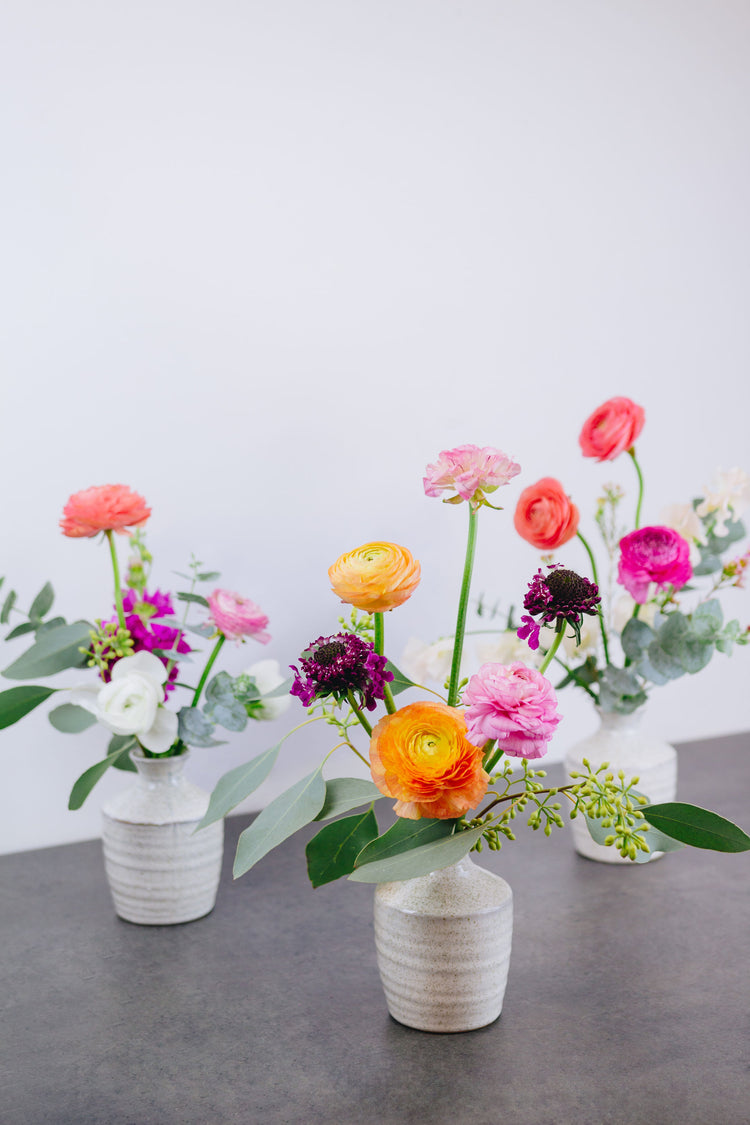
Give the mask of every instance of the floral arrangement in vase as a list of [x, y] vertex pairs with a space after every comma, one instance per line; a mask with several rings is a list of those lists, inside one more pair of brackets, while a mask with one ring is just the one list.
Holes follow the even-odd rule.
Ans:
[[[13, 613], [24, 619], [7, 633], [5, 640], [33, 634], [35, 642], [1, 673], [10, 680], [38, 680], [69, 669], [91, 668], [94, 677], [65, 688], [26, 683], [0, 693], [0, 727], [10, 726], [55, 694], [65, 701], [49, 712], [50, 723], [59, 731], [76, 734], [97, 722], [111, 734], [106, 756], [83, 773], [73, 786], [68, 807], [78, 809], [107, 769], [135, 770], [129, 752], [135, 751], [147, 759], [183, 756], [189, 747], [217, 746], [216, 727], [242, 732], [249, 721], [275, 718], [288, 707], [289, 680], [283, 680], [277, 661], [258, 661], [236, 678], [223, 671], [210, 676], [225, 641], [269, 643], [268, 619], [252, 601], [226, 589], [216, 588], [206, 597], [195, 591], [198, 584], [215, 582], [221, 575], [202, 570], [202, 564], [193, 558], [184, 577], [189, 587], [174, 594], [148, 588], [153, 560], [142, 533], [151, 512], [144, 499], [125, 485], [94, 486], [69, 497], [59, 525], [64, 535], [73, 539], [101, 537], [108, 543], [114, 581], [114, 611], [110, 617], [68, 623], [63, 617], [48, 617], [54, 601], [54, 589], [48, 581], [24, 614], [18, 607], [14, 589], [4, 599], [0, 623], [8, 623]], [[195, 659], [194, 636], [214, 642], [195, 685], [182, 682], [180, 666]], [[121, 575], [115, 536], [127, 537], [130, 553], [124, 582]], [[168, 704], [178, 691], [187, 692], [189, 700], [177, 711]], [[190, 609], [206, 610], [203, 621], [187, 621]], [[175, 616], [175, 603], [184, 605], [181, 621]]]
[[[485, 664], [466, 682], [460, 671], [480, 513], [486, 509], [500, 510], [488, 499], [520, 473], [520, 467], [501, 450], [467, 445], [445, 451], [427, 468], [423, 491], [451, 506], [464, 506], [468, 514], [468, 536], [445, 696], [412, 681], [387, 658], [384, 639], [385, 615], [403, 606], [418, 588], [422, 568], [407, 548], [390, 542], [371, 542], [342, 554], [327, 571], [333, 593], [352, 609], [350, 618], [339, 617], [340, 631], [313, 639], [300, 655], [291, 692], [309, 711], [295, 731], [319, 720], [334, 728], [336, 743], [324, 762], [269, 804], [239, 837], [233, 873], [239, 877], [290, 835], [314, 821], [327, 822], [307, 846], [308, 875], [315, 887], [340, 878], [375, 883], [408, 880], [451, 866], [486, 843], [492, 850], [513, 839], [518, 817], [548, 835], [563, 824], [562, 801], [574, 818], [581, 813], [608, 826], [608, 844], [632, 860], [670, 839], [675, 848], [687, 843], [722, 849], [724, 844], [707, 827], [713, 814], [681, 807], [679, 824], [672, 823], [672, 810], [653, 807], [633, 790], [637, 780], [614, 775], [603, 766], [587, 769], [565, 786], [545, 786], [545, 771], [535, 768], [560, 722], [554, 688], [544, 675], [568, 627], [578, 634], [586, 615], [599, 615], [598, 586], [570, 571], [554, 571], [544, 584], [535, 579], [535, 597], [556, 637], [538, 670], [519, 661]], [[266, 780], [285, 739], [264, 753], [227, 773], [215, 787], [204, 825], [222, 818]], [[328, 756], [343, 748], [368, 765], [371, 779], [322, 776]], [[381, 833], [373, 808], [383, 797], [395, 801], [396, 822]], [[412, 688], [431, 696], [397, 707], [395, 696]], [[750, 845], [750, 838], [733, 826], [729, 833], [741, 849]], [[355, 731], [365, 734], [367, 758], [356, 745]], [[532, 607], [529, 629], [536, 628]]]

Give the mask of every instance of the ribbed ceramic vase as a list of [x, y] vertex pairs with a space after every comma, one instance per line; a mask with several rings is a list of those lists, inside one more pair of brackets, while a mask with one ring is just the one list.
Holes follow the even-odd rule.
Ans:
[[412, 1028], [434, 1032], [459, 1032], [480, 1028], [496, 1020], [501, 1013], [510, 959], [513, 915], [512, 892], [505, 880], [474, 864], [469, 856], [456, 864], [423, 877], [398, 882], [379, 884], [375, 893], [375, 935], [378, 965], [389, 1011], [395, 1020]]
[[[638, 777], [637, 790], [649, 798], [650, 804], [675, 800], [677, 776], [677, 753], [671, 745], [659, 738], [641, 731], [642, 708], [628, 715], [612, 712], [600, 711], [600, 727], [596, 732], [570, 749], [565, 758], [567, 781], [571, 771], [584, 772], [583, 757], [595, 769], [604, 762], [608, 762], [613, 773], [623, 769], [627, 781], [634, 776]], [[597, 844], [590, 836], [583, 817], [579, 816], [571, 823], [574, 845], [577, 852], [584, 857], [606, 863], [634, 866], [631, 860], [622, 858], [615, 848]], [[649, 861], [661, 857], [664, 852], [653, 852]]]
[[215, 903], [220, 874], [223, 848], [223, 820], [194, 833], [207, 809], [210, 795], [187, 780], [183, 773], [188, 754], [165, 758], [147, 758], [138, 750], [130, 753], [138, 771], [134, 784], [103, 806], [103, 846], [106, 872], [117, 915], [127, 921], [147, 925], [164, 925], [191, 921], [210, 913]]

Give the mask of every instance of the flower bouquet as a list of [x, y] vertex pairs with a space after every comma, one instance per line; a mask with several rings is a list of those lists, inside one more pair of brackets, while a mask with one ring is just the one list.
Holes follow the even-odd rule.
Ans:
[[[484, 508], [499, 510], [487, 499], [519, 473], [519, 465], [499, 450], [468, 445], [441, 453], [424, 478], [425, 494], [468, 510], [468, 537], [449, 672], [444, 697], [410, 680], [385, 656], [384, 617], [412, 597], [420, 580], [420, 564], [406, 548], [390, 542], [372, 542], [345, 553], [328, 569], [332, 590], [352, 613], [339, 619], [340, 632], [315, 638], [300, 656], [291, 693], [308, 709], [308, 716], [294, 731], [321, 720], [335, 730], [335, 744], [322, 763], [267, 806], [239, 836], [233, 874], [240, 876], [296, 831], [314, 822], [325, 822], [306, 847], [308, 874], [315, 888], [342, 877], [379, 886], [376, 892], [376, 939], [389, 1008], [399, 1021], [430, 1030], [459, 1030], [482, 1025], [499, 1016], [508, 964], [510, 933], [510, 892], [503, 880], [472, 865], [468, 854], [512, 840], [519, 817], [548, 836], [563, 824], [562, 805], [604, 826], [608, 844], [630, 860], [645, 856], [655, 847], [693, 845], [728, 850], [750, 849], [750, 836], [706, 810], [651, 806], [635, 788], [637, 779], [584, 763], [580, 774], [564, 786], [550, 786], [535, 762], [543, 756], [560, 720], [554, 688], [544, 674], [568, 626], [579, 631], [585, 614], [600, 612], [597, 586], [578, 575], [551, 579], [559, 597], [545, 615], [556, 636], [538, 670], [520, 662], [484, 664], [467, 682], [460, 673], [479, 517]], [[279, 756], [282, 741], [224, 776], [215, 787], [203, 825], [217, 822], [261, 784]], [[323, 776], [327, 758], [342, 749], [369, 765], [371, 779]], [[374, 806], [385, 797], [394, 801], [395, 822], [380, 830]], [[435, 985], [454, 958], [462, 961], [449, 997]], [[423, 694], [417, 701], [397, 706], [396, 697], [411, 688]], [[356, 744], [356, 731], [364, 732], [369, 751], [366, 759]], [[447, 930], [436, 933], [435, 921], [451, 922]], [[479, 995], [486, 1001], [477, 1012], [472, 1003]]]
[[[69, 669], [91, 668], [93, 677], [64, 689], [30, 682], [0, 693], [0, 728], [12, 725], [55, 694], [64, 701], [48, 713], [51, 724], [59, 731], [76, 734], [99, 722], [111, 735], [106, 756], [86, 770], [73, 785], [68, 808], [79, 809], [96, 783], [111, 768], [140, 772], [148, 781], [150, 796], [144, 803], [144, 786], [105, 807], [105, 858], [118, 913], [134, 921], [182, 921], [214, 905], [221, 855], [221, 826], [192, 840], [190, 834], [207, 809], [208, 797], [182, 777], [181, 770], [190, 746], [217, 746], [216, 728], [242, 732], [249, 720], [276, 718], [289, 704], [288, 687], [275, 661], [260, 661], [235, 678], [222, 670], [209, 678], [226, 640], [269, 642], [268, 619], [250, 600], [218, 587], [205, 598], [195, 588], [220, 578], [193, 559], [184, 578], [189, 588], [174, 595], [148, 587], [153, 560], [142, 533], [151, 512], [143, 498], [122, 484], [89, 488], [72, 496], [64, 508], [60, 530], [71, 539], [101, 536], [108, 543], [114, 578], [114, 613], [107, 618], [69, 623], [62, 617], [49, 617], [55, 597], [51, 583], [46, 583], [25, 614], [19, 610], [13, 589], [4, 600], [0, 621], [7, 624], [12, 613], [24, 618], [7, 633], [6, 641], [29, 634], [35, 642], [2, 673], [11, 680], [36, 681]], [[153, 890], [144, 920], [132, 886], [125, 903], [118, 890], [122, 878], [111, 837], [115, 832], [119, 849], [135, 847], [122, 838], [123, 825], [169, 827], [169, 840], [162, 831], [158, 845], [173, 871], [194, 862], [196, 848], [207, 872], [198, 902], [189, 886], [183, 890], [192, 902], [171, 912], [154, 901], [159, 894], [176, 897], [175, 886]], [[195, 636], [214, 642], [195, 684], [184, 683], [180, 668], [196, 658]], [[123, 584], [114, 535], [129, 536], [130, 556]], [[177, 711], [168, 705], [176, 692], [188, 692], [188, 701]], [[207, 610], [202, 621], [188, 621], [190, 610]], [[175, 618], [174, 602], [184, 604], [182, 619]], [[182, 799], [181, 811], [175, 807], [178, 792]]]

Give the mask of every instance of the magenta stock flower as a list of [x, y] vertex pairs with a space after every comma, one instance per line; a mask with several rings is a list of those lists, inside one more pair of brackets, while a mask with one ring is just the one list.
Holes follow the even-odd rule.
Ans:
[[300, 658], [301, 672], [294, 665], [295, 680], [289, 694], [297, 696], [306, 708], [317, 698], [334, 697], [339, 701], [347, 697], [350, 690], [359, 697], [360, 705], [370, 710], [375, 709], [378, 700], [384, 699], [384, 685], [394, 679], [393, 673], [386, 670], [387, 657], [376, 653], [373, 644], [354, 634], [341, 633], [327, 637], [320, 637], [307, 648]]
[[485, 494], [494, 492], [498, 487], [508, 484], [520, 471], [520, 466], [502, 451], [491, 447], [480, 447], [469, 444], [441, 452], [436, 462], [425, 467], [427, 475], [423, 478], [425, 494], [434, 498], [445, 492], [456, 492], [456, 496], [447, 498], [448, 502], [458, 503], [464, 500], [477, 504], [486, 503]]
[[511, 756], [535, 759], [543, 756], [560, 720], [555, 692], [550, 682], [537, 671], [519, 662], [507, 664], [485, 663], [470, 680], [463, 697], [468, 740], [479, 747], [491, 739], [496, 739], [500, 750]]
[[631, 595], [637, 603], [644, 604], [648, 598], [649, 585], [653, 582], [658, 587], [671, 585], [678, 589], [684, 586], [692, 576], [692, 568], [689, 558], [690, 548], [688, 542], [678, 533], [670, 528], [662, 526], [649, 526], [632, 532], [621, 539], [617, 580]]
[[[152, 652], [156, 649], [166, 652], [174, 651], [186, 655], [192, 651], [181, 629], [155, 621], [158, 617], [173, 616], [174, 610], [170, 596], [157, 590], [150, 594], [145, 590], [141, 598], [138, 593], [131, 589], [126, 592], [123, 598], [123, 608], [125, 615], [125, 623], [133, 642], [133, 652], [145, 651]], [[165, 695], [172, 691], [179, 674], [179, 666], [173, 661], [165, 687]], [[100, 672], [105, 683], [110, 681], [111, 668]], [[166, 667], [171, 662], [165, 657], [158, 657]], [[115, 623], [119, 619], [115, 616], [102, 624]]]
[[245, 637], [250, 637], [266, 645], [271, 639], [271, 635], [264, 630], [270, 621], [255, 603], [233, 592], [222, 589], [215, 589], [208, 599], [210, 611], [210, 618], [217, 630], [230, 640], [241, 640]]

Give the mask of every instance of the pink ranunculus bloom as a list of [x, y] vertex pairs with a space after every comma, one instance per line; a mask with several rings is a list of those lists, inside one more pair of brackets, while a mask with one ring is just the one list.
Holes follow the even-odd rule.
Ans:
[[596, 409], [585, 422], [579, 437], [579, 443], [584, 457], [594, 458], [600, 462], [613, 460], [632, 447], [642, 430], [645, 422], [645, 410], [640, 406], [625, 396], [619, 396], [608, 400]]
[[134, 492], [127, 486], [118, 484], [91, 487], [72, 495], [64, 507], [60, 526], [63, 534], [69, 537], [95, 537], [99, 532], [114, 531], [119, 534], [129, 534], [127, 528], [139, 526], [145, 523], [151, 514], [151, 510], [142, 496]]
[[678, 589], [684, 586], [692, 576], [692, 568], [689, 557], [690, 549], [688, 542], [673, 529], [662, 526], [649, 526], [632, 532], [621, 539], [617, 580], [631, 595], [638, 604], [647, 602], [650, 583], [655, 583], [658, 588], [671, 585]]
[[455, 491], [460, 499], [477, 503], [483, 500], [484, 494], [494, 492], [498, 487], [508, 484], [520, 471], [520, 466], [504, 452], [491, 447], [480, 447], [469, 444], [441, 452], [436, 462], [426, 467], [426, 475], [423, 480], [426, 496], [436, 497], [447, 491]]
[[490, 739], [496, 739], [500, 750], [511, 756], [535, 759], [543, 756], [560, 720], [557, 710], [557, 698], [551, 683], [537, 671], [520, 662], [508, 664], [487, 663], [471, 678], [463, 696], [468, 739], [475, 745], [482, 745]]
[[270, 634], [264, 631], [270, 620], [256, 604], [234, 592], [217, 588], [208, 598], [211, 619], [219, 632], [231, 640], [241, 640], [245, 637], [250, 637], [266, 645], [271, 639]]

